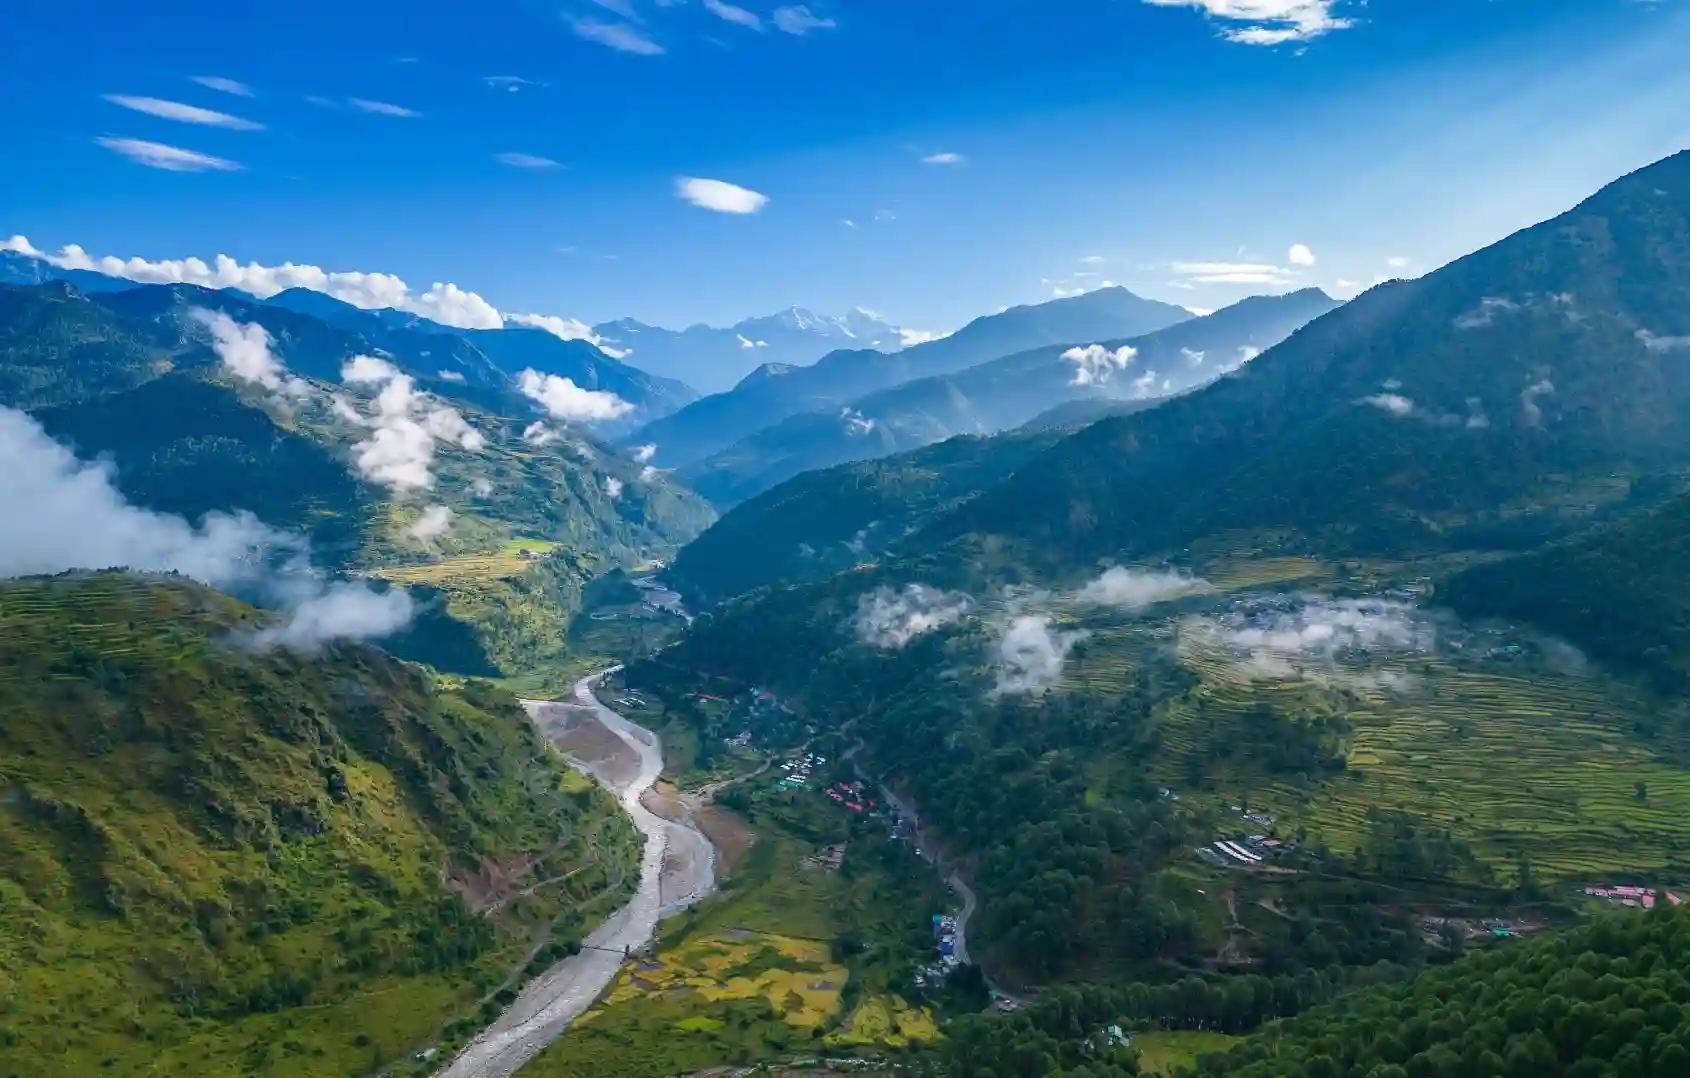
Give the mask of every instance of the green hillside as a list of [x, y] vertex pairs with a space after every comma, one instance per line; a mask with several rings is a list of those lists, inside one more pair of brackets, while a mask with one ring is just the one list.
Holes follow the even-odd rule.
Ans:
[[[472, 1012], [545, 939], [576, 939], [622, 892], [636, 836], [611, 801], [568, 773], [508, 696], [475, 682], [449, 690], [370, 647], [336, 646], [319, 658], [244, 650], [237, 634], [263, 617], [243, 604], [178, 580], [105, 574], [11, 581], [0, 591], [0, 977], [0, 1071], [23, 1074], [145, 1073], [340, 1075], [362, 1072], [430, 1040], [443, 1023]], [[568, 882], [512, 900], [516, 887], [568, 874]]]
[[[466, 586], [430, 582], [420, 622], [392, 644], [399, 654], [476, 675], [524, 673], [560, 660], [585, 581], [610, 569], [664, 556], [708, 525], [713, 514], [696, 496], [577, 431], [525, 438], [535, 418], [531, 402], [487, 380], [506, 376], [460, 336], [382, 327], [374, 315], [341, 305], [385, 344], [412, 351], [390, 355], [399, 365], [422, 369], [432, 399], [456, 409], [487, 444], [474, 451], [442, 439], [430, 460], [430, 489], [397, 492], [359, 476], [354, 459], [370, 427], [348, 419], [345, 408], [373, 410], [374, 389], [340, 383], [341, 364], [375, 345], [369, 337], [304, 313], [191, 286], [141, 287], [86, 298], [63, 283], [1, 288], [0, 403], [26, 409], [82, 457], [110, 459], [119, 489], [138, 505], [196, 520], [209, 512], [249, 511], [272, 527], [309, 536], [317, 563], [337, 569], [377, 573], [460, 557], [494, 555], [516, 541], [552, 552]], [[276, 357], [312, 387], [301, 396], [270, 393], [230, 377], [187, 312], [201, 305], [267, 327]], [[452, 512], [450, 532], [427, 541], [408, 534], [427, 504]], [[466, 348], [486, 369], [462, 383], [439, 379], [430, 364], [448, 364]]]

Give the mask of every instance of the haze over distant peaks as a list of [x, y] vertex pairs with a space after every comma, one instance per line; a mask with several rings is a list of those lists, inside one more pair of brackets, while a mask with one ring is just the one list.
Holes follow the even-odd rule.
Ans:
[[803, 366], [840, 347], [896, 351], [905, 345], [908, 332], [888, 323], [876, 313], [859, 307], [840, 315], [823, 315], [797, 305], [770, 315], [748, 318], [722, 329], [699, 323], [677, 331], [626, 318], [599, 324], [592, 329], [607, 345], [627, 352], [629, 360], [652, 374], [681, 380], [705, 393], [724, 391], [767, 362]]

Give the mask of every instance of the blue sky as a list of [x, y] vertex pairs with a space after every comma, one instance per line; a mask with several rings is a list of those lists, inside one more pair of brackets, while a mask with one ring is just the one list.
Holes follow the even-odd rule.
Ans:
[[[416, 290], [451, 281], [509, 312], [720, 324], [796, 303], [831, 312], [862, 304], [908, 326], [947, 330], [978, 314], [1109, 281], [1199, 309], [1307, 283], [1338, 292], [1430, 268], [1566, 207], [1615, 176], [1690, 145], [1690, 9], [1685, 0], [1094, 0], [527, 0], [471, 5], [385, 2], [210, 5], [8, 0], [0, 16], [0, 131], [13, 163], [0, 174], [0, 236], [20, 233], [45, 250], [75, 242], [93, 254], [160, 259], [213, 256], [400, 275]], [[756, 213], [719, 213], [677, 197], [682, 177], [722, 180], [765, 196]], [[159, 169], [159, 145], [200, 155]]]

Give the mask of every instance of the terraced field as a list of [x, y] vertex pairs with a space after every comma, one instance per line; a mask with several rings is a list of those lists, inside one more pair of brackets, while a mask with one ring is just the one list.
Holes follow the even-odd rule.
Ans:
[[549, 554], [558, 544], [550, 541], [533, 539], [512, 540], [496, 552], [448, 557], [431, 563], [380, 568], [372, 571], [372, 575], [400, 584], [425, 584], [440, 587], [467, 582], [504, 579], [518, 575], [532, 564], [534, 559], [521, 556], [525, 551], [531, 554]]
[[[1098, 626], [1066, 673], [1069, 689], [1108, 699], [1145, 676], [1170, 677], [1181, 671], [1193, 684], [1162, 703], [1156, 716], [1164, 746], [1151, 765], [1159, 781], [1178, 790], [1208, 728], [1264, 706], [1283, 722], [1338, 715], [1351, 726], [1345, 771], [1329, 778], [1209, 774], [1205, 793], [1186, 798], [1215, 810], [1242, 800], [1273, 815], [1283, 836], [1304, 828], [1308, 840], [1347, 853], [1360, 847], [1369, 829], [1369, 808], [1404, 812], [1454, 834], [1503, 880], [1511, 879], [1523, 854], [1540, 878], [1591, 879], [1638, 873], [1680, 879], [1690, 874], [1690, 769], [1682, 764], [1684, 746], [1666, 732], [1656, 742], [1638, 733], [1656, 726], [1661, 703], [1599, 671], [1564, 668], [1530, 657], [1416, 653], [1376, 657], [1361, 667], [1309, 668], [1289, 677], [1254, 669], [1197, 631], [1196, 619]], [[1101, 767], [1098, 781], [1105, 786], [1113, 769]]]

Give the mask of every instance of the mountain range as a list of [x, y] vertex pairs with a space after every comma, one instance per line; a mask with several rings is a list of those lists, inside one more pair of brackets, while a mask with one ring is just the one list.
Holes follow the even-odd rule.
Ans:
[[842, 315], [820, 315], [795, 305], [773, 315], [749, 318], [722, 329], [699, 323], [677, 331], [627, 318], [594, 325], [595, 335], [626, 358], [654, 374], [684, 382], [708, 394], [725, 391], [765, 363], [798, 366], [810, 364], [828, 352], [845, 346], [891, 352], [903, 347], [903, 331], [860, 307]]
[[1193, 317], [1183, 308], [1139, 297], [1123, 288], [1112, 287], [1036, 305], [1016, 307], [976, 319], [949, 336], [913, 346], [893, 354], [861, 349], [833, 351], [807, 367], [771, 363], [758, 368], [731, 390], [707, 396], [665, 418], [649, 423], [626, 438], [627, 444], [655, 444], [656, 460], [663, 467], [682, 467], [696, 463], [746, 437], [795, 415], [841, 409], [868, 393], [917, 379], [946, 374], [991, 360], [1043, 346], [1136, 337]]
[[863, 396], [833, 411], [792, 416], [755, 433], [681, 470], [682, 481], [719, 507], [730, 506], [799, 473], [847, 461], [910, 450], [961, 434], [991, 434], [1029, 422], [1077, 425], [1102, 413], [1063, 418], [1065, 408], [1088, 405], [1119, 413], [1139, 410], [1170, 396], [1189, 391], [1231, 372], [1308, 321], [1338, 306], [1326, 293], [1310, 288], [1279, 296], [1251, 298], [1206, 316], [1189, 319], [1141, 337], [1053, 345], [992, 360], [948, 374], [919, 378]]

